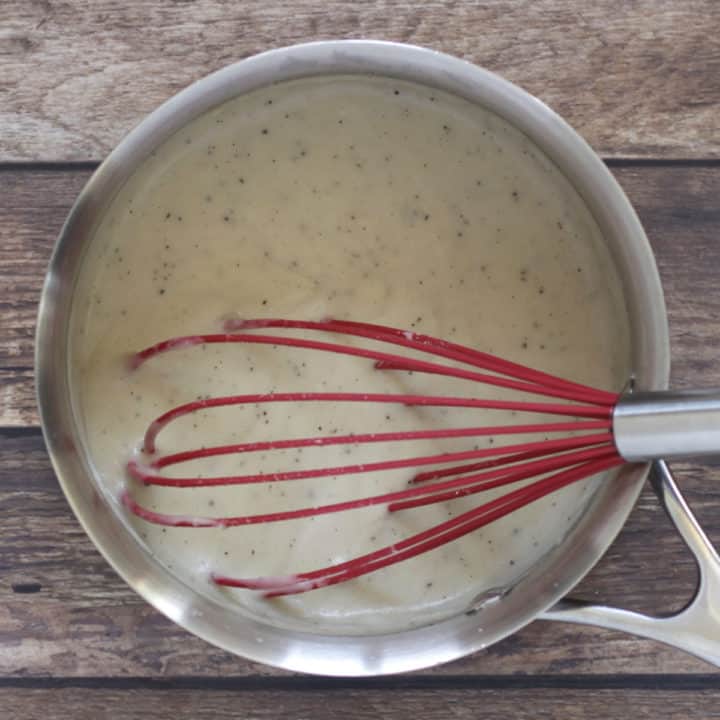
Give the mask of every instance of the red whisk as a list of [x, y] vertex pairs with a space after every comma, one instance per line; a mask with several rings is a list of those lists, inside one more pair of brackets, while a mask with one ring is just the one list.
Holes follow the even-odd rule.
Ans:
[[[344, 582], [431, 550], [474, 531], [534, 501], [578, 481], [628, 462], [664, 456], [713, 454], [720, 445], [720, 396], [716, 393], [648, 393], [623, 396], [575, 383], [454, 343], [421, 334], [373, 324], [336, 320], [315, 322], [278, 319], [226, 320], [224, 333], [186, 336], [162, 341], [133, 355], [133, 369], [158, 355], [177, 348], [222, 343], [266, 344], [352, 356], [373, 360], [375, 369], [441, 375], [555, 399], [551, 402], [514, 401], [450, 396], [384, 393], [304, 392], [234, 395], [201, 399], [175, 407], [152, 421], [144, 436], [145, 463], [134, 459], [126, 465], [131, 478], [149, 485], [185, 488], [280, 482], [409, 468], [427, 468], [415, 475], [406, 489], [332, 504], [254, 515], [214, 517], [163, 514], [143, 507], [127, 489], [121, 498], [131, 513], [151, 523], [176, 527], [228, 527], [290, 520], [381, 504], [393, 513], [539, 478], [435, 526], [392, 544], [348, 561], [291, 576], [247, 578], [213, 574], [211, 579], [218, 585], [259, 590], [268, 596], [293, 594]], [[168, 424], [181, 417], [207, 408], [264, 403], [315, 403], [319, 402], [386, 403], [413, 406], [492, 409], [566, 416], [572, 420], [544, 423], [336, 435], [222, 445], [157, 456], [156, 437]], [[209, 477], [166, 477], [163, 469], [197, 459], [224, 455], [314, 447], [402, 441], [573, 432], [569, 437], [391, 460], [268, 473]], [[343, 344], [255, 331], [272, 328], [322, 332], [363, 338], [449, 360], [461, 367]]]

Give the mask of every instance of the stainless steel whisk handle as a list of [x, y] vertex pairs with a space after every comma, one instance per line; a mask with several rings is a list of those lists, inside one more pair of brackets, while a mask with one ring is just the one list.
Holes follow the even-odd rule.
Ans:
[[720, 389], [701, 390], [638, 392], [624, 395], [616, 405], [613, 415], [613, 429], [616, 447], [623, 458], [630, 462], [638, 462], [662, 459], [668, 460], [695, 457], [720, 457]]

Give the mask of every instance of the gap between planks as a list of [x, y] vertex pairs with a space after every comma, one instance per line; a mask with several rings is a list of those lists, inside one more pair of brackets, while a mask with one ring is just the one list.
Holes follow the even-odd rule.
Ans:
[[337, 678], [305, 675], [221, 677], [191, 676], [167, 678], [139, 677], [36, 677], [32, 678], [14, 677], [0, 678], [0, 688], [39, 689], [80, 688], [85, 689], [146, 690], [258, 691], [262, 690], [320, 692], [355, 690], [431, 691], [442, 690], [528, 690], [545, 688], [575, 690], [655, 690], [692, 692], [709, 689], [720, 690], [720, 681], [717, 674], [589, 674], [567, 675], [546, 674], [488, 675], [406, 675], [360, 678]]
[[[610, 168], [643, 168], [647, 167], [656, 168], [711, 168], [720, 167], [720, 158], [709, 157], [705, 158], [646, 158], [624, 157], [602, 157], [603, 162]], [[99, 166], [101, 161], [39, 161], [0, 162], [0, 172], [94, 172]]]

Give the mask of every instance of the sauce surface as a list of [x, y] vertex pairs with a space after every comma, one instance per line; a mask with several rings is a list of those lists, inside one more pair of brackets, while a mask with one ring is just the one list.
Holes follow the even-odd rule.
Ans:
[[[73, 388], [89, 454], [107, 492], [115, 499], [127, 484], [138, 501], [159, 512], [215, 516], [238, 515], [327, 503], [405, 488], [413, 470], [250, 486], [201, 489], [142, 487], [127, 478], [123, 465], [136, 452], [148, 423], [171, 407], [200, 397], [246, 393], [300, 391], [364, 391], [511, 397], [464, 381], [400, 372], [378, 372], [366, 361], [268, 346], [212, 346], [181, 349], [154, 359], [130, 373], [127, 354], [170, 336], [219, 331], [223, 317], [343, 318], [379, 323], [435, 335], [604, 389], [620, 390], [629, 374], [628, 326], [620, 285], [599, 230], [586, 207], [555, 167], [528, 139], [492, 113], [443, 92], [382, 78], [334, 77], [284, 83], [243, 96], [214, 109], [169, 140], [152, 155], [115, 198], [84, 261], [73, 313]], [[209, 580], [210, 570], [234, 576], [286, 575], [342, 561], [393, 542], [479, 504], [478, 496], [389, 515], [382, 506], [299, 521], [228, 529], [162, 528], [128, 516], [128, 521], [159, 560], [188, 583], [241, 611], [287, 626], [327, 632], [384, 632], [424, 624], [463, 611], [482, 593], [509, 586], [564, 537], [591, 497], [592, 481], [576, 485], [438, 550], [345, 584], [269, 602], [248, 591], [218, 589]], [[277, 405], [208, 410], [173, 423], [158, 438], [163, 454], [208, 445], [329, 434], [541, 421], [499, 412], [365, 405]], [[217, 458], [179, 466], [166, 474], [205, 476], [335, 465], [470, 449], [510, 440], [491, 438], [323, 448]]]

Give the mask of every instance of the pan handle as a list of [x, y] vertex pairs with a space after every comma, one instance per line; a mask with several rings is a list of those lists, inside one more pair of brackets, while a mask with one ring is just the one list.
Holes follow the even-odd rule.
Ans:
[[696, 520], [680, 492], [665, 461], [656, 461], [653, 466], [651, 481], [653, 487], [666, 511], [696, 559], [699, 569], [699, 583], [694, 596], [687, 606], [676, 614], [664, 617], [654, 617], [626, 610], [565, 599], [561, 601], [541, 616], [542, 619], [593, 625], [604, 628], [618, 630], [659, 641], [683, 650], [720, 668], [720, 558]]

